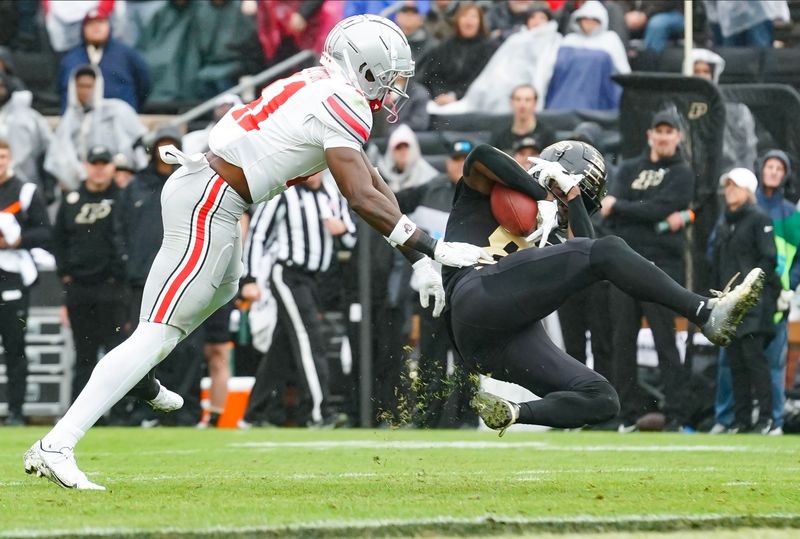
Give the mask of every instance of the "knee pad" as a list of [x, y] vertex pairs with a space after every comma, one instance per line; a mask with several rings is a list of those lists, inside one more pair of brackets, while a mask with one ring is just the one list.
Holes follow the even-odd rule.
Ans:
[[590, 253], [590, 262], [593, 267], [606, 268], [612, 260], [619, 257], [621, 253], [630, 249], [627, 243], [621, 237], [611, 235], [595, 240]]

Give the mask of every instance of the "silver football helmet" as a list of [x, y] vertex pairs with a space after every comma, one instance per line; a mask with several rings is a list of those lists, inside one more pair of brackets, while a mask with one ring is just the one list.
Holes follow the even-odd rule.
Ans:
[[410, 47], [405, 36], [396, 24], [385, 18], [373, 15], [356, 15], [340, 21], [329, 33], [325, 43], [321, 61], [327, 67], [336, 66], [350, 82], [362, 91], [368, 100], [373, 111], [383, 108], [389, 112], [389, 122], [394, 123], [397, 119], [397, 114], [408, 99], [405, 89], [409, 78], [413, 77], [415, 69]]

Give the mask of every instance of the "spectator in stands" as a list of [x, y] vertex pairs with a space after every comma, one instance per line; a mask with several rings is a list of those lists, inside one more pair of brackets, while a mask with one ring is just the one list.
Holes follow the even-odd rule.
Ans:
[[107, 98], [119, 98], [138, 111], [146, 100], [151, 88], [149, 71], [142, 57], [133, 49], [111, 37], [111, 25], [107, 15], [95, 8], [87, 13], [83, 20], [81, 44], [71, 49], [62, 59], [58, 75], [62, 112], [66, 109], [71, 74], [77, 67], [89, 64], [98, 68], [105, 80], [103, 96]]
[[409, 3], [404, 5], [397, 11], [396, 18], [396, 22], [408, 40], [411, 48], [413, 58], [415, 62], [415, 76], [419, 81], [424, 78], [425, 71], [430, 58], [431, 52], [438, 46], [438, 40], [431, 35], [429, 31], [424, 25], [424, 19], [416, 3]]
[[[138, 172], [126, 189], [121, 192], [115, 209], [117, 240], [125, 266], [124, 281], [130, 292], [125, 319], [126, 334], [132, 333], [138, 325], [142, 298], [146, 277], [160, 247], [159, 239], [164, 235], [161, 213], [161, 192], [167, 179], [177, 167], [166, 163], [161, 158], [158, 148], [171, 144], [181, 148], [181, 134], [175, 127], [162, 127], [157, 130], [150, 154], [150, 161], [146, 168]], [[177, 346], [170, 354], [168, 363], [157, 368], [158, 378], [184, 397], [184, 407], [169, 418], [182, 425], [194, 425], [200, 416], [199, 387], [201, 364], [198, 358], [201, 353], [202, 335], [191, 335]], [[144, 419], [150, 424], [154, 424], [155, 417], [150, 410], [142, 407], [134, 414], [137, 424]], [[138, 387], [146, 387], [146, 380], [155, 375], [151, 372]]]
[[197, 37], [194, 30], [194, 14], [201, 3], [185, 0], [170, 0], [161, 7], [152, 18], [149, 25], [141, 28], [136, 48], [144, 58], [148, 66], [153, 84], [148, 102], [155, 103], [196, 99], [199, 94], [197, 86], [197, 75], [201, 65], [199, 49], [195, 41]]
[[59, 180], [64, 190], [76, 190], [79, 186], [80, 180], [85, 177], [86, 169], [83, 164], [90, 148], [99, 144], [105, 145], [114, 153], [124, 153], [138, 168], [144, 164], [141, 150], [137, 150], [140, 146], [140, 140], [146, 131], [134, 109], [123, 100], [112, 98], [103, 98], [104, 78], [96, 67], [87, 65], [77, 67], [69, 78], [67, 108], [55, 131], [54, 143], [50, 145], [45, 160], [45, 169]]
[[663, 51], [670, 39], [682, 38], [684, 29], [683, 2], [679, 0], [621, 0], [617, 2], [625, 11], [624, 18], [630, 39], [643, 39], [644, 48], [658, 52]]
[[545, 109], [580, 109], [603, 110], [614, 109], [618, 107], [621, 94], [621, 87], [609, 78], [616, 73], [630, 73], [626, 52], [621, 40], [615, 32], [608, 30], [608, 11], [598, 0], [588, 0], [572, 14], [570, 26], [571, 33], [565, 36], [560, 45], [552, 77], [549, 81], [545, 102]]
[[502, 42], [509, 36], [526, 26], [529, 11], [534, 7], [541, 4], [534, 0], [502, 0], [493, 3], [487, 13], [487, 24], [490, 29], [490, 34], [492, 38]]
[[25, 424], [23, 409], [26, 391], [27, 361], [25, 350], [25, 336], [28, 313], [28, 298], [30, 288], [38, 278], [37, 269], [30, 254], [30, 248], [47, 248], [52, 233], [45, 203], [35, 184], [22, 181], [15, 177], [11, 167], [13, 155], [10, 144], [0, 137], [0, 338], [3, 344], [7, 381], [8, 414], [5, 421], [6, 426], [21, 426]]
[[127, 156], [123, 153], [119, 153], [114, 156], [113, 161], [114, 167], [115, 165], [114, 179], [115, 184], [121, 189], [125, 189], [130, 183], [136, 173], [135, 168]]
[[451, 103], [463, 97], [467, 89], [487, 63], [494, 52], [495, 46], [487, 36], [487, 29], [483, 12], [479, 6], [472, 2], [460, 3], [454, 17], [456, 36], [441, 43], [432, 53], [424, 82], [428, 87], [435, 102], [440, 105]]
[[118, 28], [123, 28], [125, 23], [125, 3], [112, 0], [89, 0], [78, 2], [48, 1], [41, 3], [44, 7], [46, 27], [52, 48], [58, 53], [63, 53], [81, 44], [82, 40], [82, 30], [86, 15], [93, 11], [99, 12], [101, 16], [113, 18], [113, 27]]
[[[194, 14], [194, 44], [199, 48], [200, 67], [197, 73], [198, 95], [200, 99], [209, 99], [234, 86], [246, 69], [245, 61], [239, 49], [240, 44], [247, 42], [255, 42], [257, 37], [255, 18], [243, 14], [240, 8], [240, 2], [228, 0], [213, 0], [209, 2], [200, 2]], [[308, 31], [317, 31], [312, 27]]]
[[53, 137], [49, 126], [44, 118], [31, 107], [32, 95], [30, 91], [24, 90], [16, 91], [12, 90], [6, 74], [0, 73], [0, 137], [8, 141], [11, 146], [12, 164], [17, 178], [26, 182], [36, 182], [42, 189], [46, 183], [43, 176], [40, 172], [43, 159], [50, 146]]
[[[625, 11], [623, 6], [616, 0], [601, 0], [608, 14], [608, 30], [612, 31], [618, 35], [623, 44], [627, 46], [629, 37], [627, 28], [625, 22]], [[561, 0], [562, 6], [558, 8], [550, 2], [554, 10], [557, 10], [556, 17], [559, 23], [559, 30], [562, 34], [566, 34], [571, 31], [571, 23], [574, 12], [583, 7], [587, 0]], [[648, 2], [651, 0], [642, 0]]]
[[437, 40], [443, 40], [452, 38], [455, 34], [455, 30], [453, 22], [453, 16], [458, 6], [458, 0], [432, 0], [430, 8], [425, 17], [425, 27], [430, 34]]
[[6, 47], [0, 46], [0, 75], [5, 75], [7, 83], [11, 92], [27, 89], [24, 83], [20, 78], [15, 75], [15, 69], [14, 62], [12, 57], [11, 50]]
[[[735, 103], [725, 101], [726, 121], [723, 136], [723, 144], [721, 166], [722, 170], [729, 170], [736, 167], [751, 168], [755, 166], [758, 140], [755, 130], [755, 120], [749, 108], [744, 103]], [[720, 76], [725, 68], [725, 60], [715, 53], [705, 49], [693, 49], [691, 54], [694, 75], [718, 84]]]
[[550, 80], [559, 44], [563, 36], [557, 32], [557, 23], [551, 20], [553, 14], [545, 7], [536, 6], [528, 13], [527, 28], [510, 35], [493, 55], [481, 73], [469, 87], [464, 97], [456, 102], [441, 106], [434, 104], [429, 105], [429, 111], [436, 114], [451, 114], [475, 112], [498, 114], [506, 114], [511, 112], [510, 102], [506, 97], [518, 85], [534, 85], [537, 89], [537, 94], [542, 95], [546, 87], [540, 82]]
[[789, 14], [788, 5], [785, 0], [766, 2], [755, 0], [704, 0], [704, 4], [714, 40], [716, 46], [728, 46], [770, 48], [773, 46], [774, 28], [774, 21], [779, 19], [789, 23]]
[[[432, 309], [414, 308], [419, 318], [419, 351], [417, 389], [414, 423], [423, 428], [452, 428], [477, 426], [477, 417], [468, 405], [472, 394], [467, 372], [458, 361], [447, 333], [444, 317], [433, 318]], [[470, 140], [457, 140], [452, 145], [446, 164], [446, 172], [437, 176], [425, 184], [400, 191], [396, 194], [401, 211], [411, 216], [418, 225], [435, 238], [443, 238], [458, 182], [463, 174], [463, 165], [467, 155], [474, 146]], [[415, 287], [413, 278], [410, 286]]]
[[[430, 114], [426, 108], [431, 101], [431, 96], [426, 87], [414, 78], [408, 81], [406, 92], [410, 96], [405, 106], [401, 110], [399, 114], [399, 121], [411, 128], [415, 132], [428, 130], [430, 123]], [[389, 124], [384, 122], [390, 131], [395, 129], [398, 124]], [[379, 125], [374, 125], [372, 133], [378, 134], [380, 127], [384, 127]]]
[[537, 120], [536, 113], [538, 96], [534, 87], [529, 84], [524, 84], [512, 89], [510, 103], [511, 101], [512, 118], [509, 126], [508, 124], [492, 134], [491, 144], [499, 149], [506, 152], [510, 151], [516, 141], [526, 138], [534, 138], [541, 149], [554, 142], [552, 133]]
[[298, 0], [290, 0], [282, 2], [276, 2], [269, 0], [259, 0], [258, 4], [257, 21], [258, 37], [268, 64], [276, 63], [302, 50], [310, 49], [318, 53], [322, 52], [326, 37], [335, 24], [342, 19], [345, 2], [318, 1], [305, 2]]
[[391, 189], [395, 192], [427, 183], [434, 177], [438, 175], [437, 171], [422, 157], [418, 140], [415, 134], [408, 126], [403, 124], [398, 127], [390, 136], [384, 156], [377, 164], [380, 173]]
[[[683, 137], [679, 119], [674, 111], [661, 111], [656, 114], [647, 133], [648, 149], [640, 157], [623, 162], [609, 189], [610, 194], [602, 201], [601, 215], [606, 218], [611, 232], [621, 237], [637, 252], [651, 261], [679, 283], [684, 282], [684, 251], [686, 247], [685, 221], [679, 212], [689, 209], [694, 191], [694, 176], [679, 147]], [[675, 342], [674, 312], [660, 305], [638, 301], [617, 288], [612, 287], [609, 300], [614, 317], [613, 324], [614, 378], [621, 402], [620, 433], [635, 430], [636, 420], [644, 411], [640, 399], [637, 372], [637, 342], [642, 316], [646, 317], [652, 331], [664, 386], [667, 430], [679, 430], [685, 420], [682, 393], [686, 377]], [[655, 227], [662, 221], [669, 227], [662, 232]]]
[[[748, 432], [768, 434], [772, 426], [773, 403], [768, 363], [765, 354], [765, 345], [775, 334], [773, 318], [781, 288], [779, 278], [775, 271], [777, 257], [772, 219], [755, 204], [758, 181], [752, 172], [743, 168], [735, 168], [720, 177], [720, 185], [724, 186], [726, 208], [714, 231], [714, 241], [710, 247], [712, 283], [718, 289], [736, 284], [740, 272], [756, 267], [763, 269], [766, 275], [764, 289], [757, 305], [746, 314], [732, 342], [723, 350], [729, 359], [734, 403], [734, 423], [731, 432]], [[758, 420], [753, 424], [753, 399], [758, 401]]]
[[[797, 250], [800, 245], [800, 216], [794, 204], [784, 197], [784, 186], [791, 173], [791, 164], [787, 154], [780, 150], [770, 150], [761, 159], [761, 180], [756, 194], [757, 206], [769, 214], [773, 223], [777, 257], [776, 272], [780, 280], [781, 287], [774, 319], [774, 336], [769, 340], [764, 352], [769, 367], [772, 392], [772, 427], [769, 434], [778, 435], [783, 434], [783, 423], [785, 395], [784, 391], [786, 362], [788, 347], [788, 316], [795, 290], [800, 284], [800, 259], [797, 255]], [[715, 424], [711, 432], [715, 434], [725, 432], [734, 424], [730, 360], [725, 350], [720, 350], [715, 411]]]
[[346, 0], [342, 18], [346, 18], [352, 16], [362, 14], [372, 14], [392, 18], [404, 5], [415, 4], [423, 15], [430, 9], [431, 0]]
[[125, 322], [124, 263], [116, 241], [114, 224], [116, 204], [120, 191], [113, 181], [114, 169], [111, 152], [107, 146], [96, 145], [89, 150], [85, 164], [86, 179], [77, 190], [66, 194], [57, 214], [54, 230], [53, 253], [56, 259], [58, 275], [64, 287], [65, 299], [76, 355], [71, 398], [75, 399], [86, 383], [98, 359], [101, 347], [108, 352], [121, 342], [124, 335], [122, 331]]
[[242, 105], [242, 100], [237, 94], [225, 94], [216, 99], [214, 108], [212, 114], [212, 121], [203, 129], [190, 132], [183, 136], [182, 141], [182, 148], [185, 153], [190, 154], [201, 152], [205, 152], [209, 150], [208, 143], [208, 138], [211, 130], [224, 116], [231, 108]]
[[511, 150], [511, 155], [518, 164], [526, 169], [530, 167], [530, 163], [529, 159], [533, 157], [538, 157], [543, 146], [533, 137], [525, 137], [515, 141], [512, 145]]

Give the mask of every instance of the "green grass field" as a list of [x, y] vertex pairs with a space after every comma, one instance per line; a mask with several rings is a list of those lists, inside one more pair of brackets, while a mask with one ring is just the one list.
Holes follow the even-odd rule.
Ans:
[[[800, 437], [779, 437], [580, 432], [509, 433], [500, 440], [495, 434], [466, 431], [364, 430], [323, 431], [256, 429], [249, 431], [177, 429], [94, 429], [78, 447], [78, 462], [94, 481], [107, 486], [108, 492], [65, 491], [46, 481], [23, 474], [21, 458], [26, 448], [46, 431], [42, 428], [0, 429], [0, 537], [102, 534], [136, 536], [289, 536], [293, 537], [499, 535], [544, 533], [637, 532], [613, 537], [645, 537], [644, 531], [707, 530], [689, 537], [763, 537], [783, 539], [800, 535]], [[729, 532], [709, 530], [747, 528], [756, 530]]]

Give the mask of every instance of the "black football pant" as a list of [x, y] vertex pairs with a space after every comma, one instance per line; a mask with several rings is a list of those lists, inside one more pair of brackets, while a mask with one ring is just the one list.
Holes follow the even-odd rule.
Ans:
[[253, 420], [266, 405], [275, 386], [274, 373], [287, 369], [275, 368], [279, 362], [293, 361], [297, 367], [298, 401], [297, 422], [301, 425], [321, 421], [329, 415], [327, 408], [330, 402], [329, 387], [329, 370], [323, 341], [319, 307], [316, 295], [316, 286], [314, 274], [279, 264], [274, 264], [270, 278], [271, 290], [278, 307], [278, 321], [270, 348], [259, 364], [246, 415], [248, 420]]
[[688, 376], [681, 362], [675, 339], [674, 312], [668, 308], [655, 303], [640, 301], [612, 286], [610, 306], [613, 314], [614, 385], [619, 394], [621, 403], [621, 418], [627, 424], [633, 424], [642, 415], [652, 408], [652, 403], [646, 401], [638, 381], [637, 342], [642, 316], [646, 318], [652, 333], [664, 390], [664, 412], [668, 420], [681, 424], [687, 419], [684, 410], [684, 404], [686, 397], [684, 390], [688, 381]]
[[101, 348], [107, 353], [124, 340], [123, 328], [126, 318], [125, 294], [120, 284], [107, 281], [89, 284], [73, 282], [66, 285], [66, 305], [73, 336], [75, 352], [75, 362], [72, 386], [72, 402], [76, 398], [87, 382], [98, 360]]
[[570, 296], [601, 280], [607, 280], [641, 300], [660, 303], [698, 323], [696, 311], [704, 298], [683, 288], [661, 270], [632, 250], [618, 237], [610, 236], [598, 240], [578, 239], [542, 249], [533, 248], [513, 253], [493, 265], [464, 269], [465, 274], [453, 287], [449, 299], [452, 334], [460, 355], [475, 369], [498, 379], [519, 384], [542, 398], [538, 401], [521, 403], [520, 422], [567, 428], [602, 422], [613, 418], [620, 411], [617, 394], [605, 378], [562, 351], [547, 336], [541, 320], [560, 306]]
[[739, 426], [749, 427], [752, 422], [752, 403], [754, 398], [758, 400], [759, 406], [759, 421], [765, 422], [771, 418], [772, 402], [770, 375], [765, 352], [764, 336], [760, 334], [753, 334], [734, 339], [727, 349], [731, 371], [735, 421]]
[[[20, 290], [21, 298], [4, 300], [0, 296], [0, 338], [3, 344], [7, 378], [7, 393], [9, 414], [21, 415], [25, 397], [28, 371], [27, 358], [25, 352], [25, 338], [28, 310], [28, 295]], [[6, 291], [9, 298], [14, 296], [16, 291]]]

